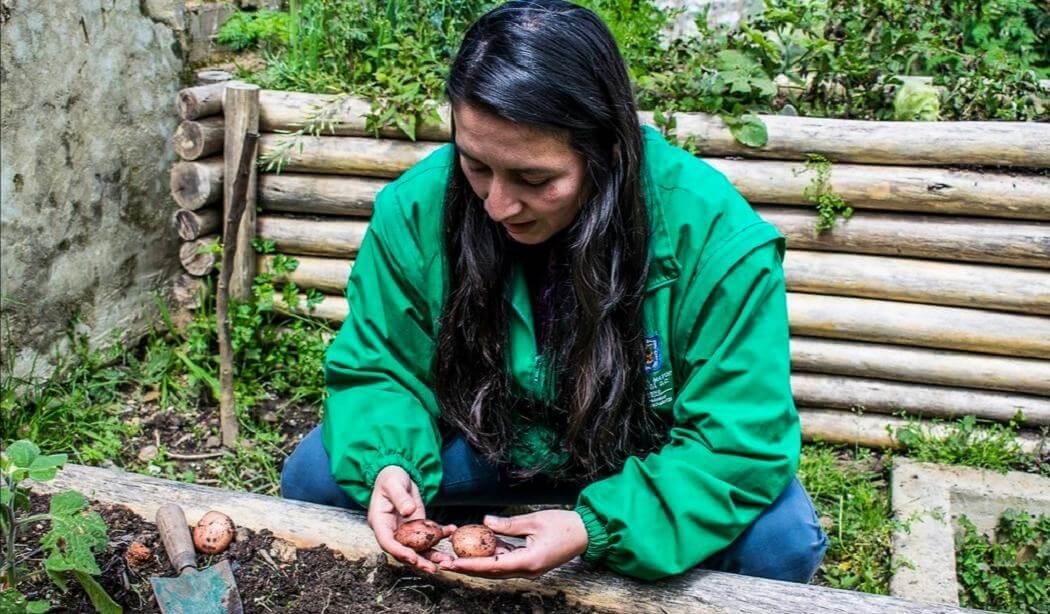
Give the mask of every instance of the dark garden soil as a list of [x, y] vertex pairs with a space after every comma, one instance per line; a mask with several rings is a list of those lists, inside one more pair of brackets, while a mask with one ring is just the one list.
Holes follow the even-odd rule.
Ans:
[[[562, 595], [554, 598], [532, 593], [500, 594], [448, 585], [389, 564], [379, 556], [351, 562], [338, 553], [322, 546], [299, 550], [265, 530], [256, 533], [241, 527], [235, 541], [225, 553], [209, 557], [197, 556], [201, 568], [229, 559], [246, 612], [328, 613], [355, 612], [415, 613], [558, 613], [595, 612], [569, 606]], [[103, 516], [109, 530], [108, 549], [95, 557], [103, 573], [98, 581], [128, 612], [158, 612], [149, 577], [174, 575], [153, 523], [145, 521], [125, 507], [94, 504], [92, 508]], [[93, 612], [90, 602], [75, 581], [64, 595], [40, 572], [18, 585], [28, 599], [47, 599], [56, 607], [50, 612]], [[21, 536], [20, 550], [31, 551], [37, 548], [41, 537], [48, 529], [48, 522], [33, 523]], [[143, 563], [133, 564], [125, 557], [130, 545], [136, 541], [152, 551]], [[46, 512], [49, 497], [32, 496], [33, 513]], [[38, 571], [43, 555], [36, 553], [31, 568]]]

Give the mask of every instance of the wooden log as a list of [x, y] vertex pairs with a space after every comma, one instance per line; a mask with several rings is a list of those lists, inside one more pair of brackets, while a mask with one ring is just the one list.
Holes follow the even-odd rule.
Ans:
[[827, 296], [788, 292], [788, 302], [791, 333], [796, 335], [968, 351], [999, 355], [1045, 359], [1050, 358], [1050, 317], [1001, 313], [955, 307], [924, 305], [860, 298]]
[[343, 258], [350, 258], [357, 252], [368, 228], [368, 221], [331, 219], [325, 220], [315, 220], [272, 215], [259, 216], [256, 232], [260, 238], [276, 242], [276, 252], [295, 255], [333, 256]]
[[211, 273], [214, 268], [216, 260], [216, 254], [213, 248], [218, 242], [218, 235], [213, 235], [184, 243], [180, 246], [179, 255], [180, 261], [185, 271], [191, 275], [198, 277], [202, 277]]
[[[373, 133], [367, 130], [365, 117], [370, 113], [371, 102], [363, 98], [268, 90], [263, 90], [260, 95], [260, 124], [262, 132], [297, 131], [304, 127], [310, 117], [325, 117], [327, 122], [323, 134], [328, 135], [372, 137]], [[424, 122], [417, 127], [417, 140], [451, 141], [450, 119], [451, 115], [448, 105], [440, 105], [437, 110], [442, 119], [439, 123]], [[380, 129], [379, 136], [384, 138], [407, 139], [407, 135], [395, 127]]]
[[1022, 423], [1031, 426], [1050, 426], [1050, 398], [993, 391], [985, 391], [889, 381], [867, 378], [808, 373], [794, 373], [791, 377], [792, 389], [796, 403], [801, 406], [843, 409], [857, 409], [871, 412], [893, 414], [899, 412], [921, 417], [958, 418], [968, 415], [1006, 423], [1017, 416], [1019, 412], [1023, 415]]
[[173, 147], [178, 156], [184, 160], [195, 160], [218, 153], [223, 152], [224, 127], [223, 118], [219, 116], [213, 116], [198, 120], [184, 121], [179, 124], [172, 138]]
[[349, 310], [347, 298], [340, 296], [325, 295], [319, 303], [311, 307], [307, 303], [307, 298], [305, 294], [300, 294], [296, 307], [292, 308], [284, 299], [283, 295], [274, 294], [274, 308], [280, 312], [308, 316], [335, 323], [344, 322]]
[[[679, 139], [694, 137], [702, 156], [741, 156], [754, 158], [804, 160], [808, 153], [819, 153], [836, 162], [851, 162], [869, 164], [950, 166], [957, 165], [1012, 166], [1036, 168], [1050, 167], [1050, 125], [1033, 122], [965, 121], [920, 122], [872, 121], [765, 115], [760, 116], [768, 130], [768, 141], [764, 147], [752, 148], [738, 142], [719, 116], [699, 113], [676, 113], [676, 133]], [[651, 114], [643, 114], [643, 122], [652, 124]]]
[[[1016, 166], [1042, 168], [1050, 167], [1050, 151], [1043, 145], [1050, 140], [1050, 125], [1033, 122], [903, 122], [848, 120], [779, 116], [762, 116], [770, 136], [765, 147], [755, 149], [739, 144], [719, 117], [700, 113], [675, 114], [678, 138], [697, 137], [704, 156], [737, 156], [797, 160], [805, 160], [808, 153], [821, 153], [838, 162], [941, 166], [962, 165]], [[266, 132], [299, 130], [309, 117], [334, 100], [331, 96], [263, 90], [261, 97], [262, 130]], [[364, 118], [371, 104], [367, 99], [351, 98], [333, 106], [329, 115], [336, 135], [371, 136], [364, 128]], [[451, 138], [450, 111], [446, 104], [437, 108], [442, 119], [438, 124], [423, 124], [418, 130], [418, 139], [448, 142]], [[647, 111], [638, 114], [641, 122], [654, 126], [653, 114]], [[382, 133], [386, 138], [406, 138], [398, 129]]]
[[177, 275], [172, 283], [172, 288], [171, 295], [173, 311], [182, 310], [193, 310], [198, 309], [201, 305], [201, 295], [205, 287], [205, 282], [200, 277], [196, 277], [184, 272]]
[[[532, 592], [551, 597], [561, 592], [571, 604], [604, 612], [642, 614], [673, 612], [763, 614], [773, 611], [794, 611], [862, 614], [891, 612], [942, 613], [963, 611], [950, 606], [923, 604], [890, 597], [796, 583], [790, 583], [697, 569], [657, 582], [641, 582], [574, 560], [535, 579], [488, 580], [442, 571], [432, 577], [437, 581], [461, 584], [494, 592]], [[189, 523], [194, 524], [211, 509], [225, 513], [238, 525], [257, 531], [268, 529], [276, 536], [302, 548], [324, 545], [343, 554], [350, 561], [381, 553], [363, 513], [303, 502], [171, 481], [107, 469], [67, 464], [52, 481], [44, 483], [30, 482], [33, 491], [47, 495], [73, 488], [92, 500], [111, 505], [124, 505], [143, 518], [152, 519], [161, 505], [170, 502], [181, 505]], [[447, 541], [438, 546], [447, 549]]]
[[175, 201], [182, 209], [195, 210], [210, 204], [221, 202], [222, 198], [224, 167], [224, 162], [221, 155], [207, 159], [194, 161], [181, 161], [173, 165], [170, 175], [170, 190]]
[[206, 85], [233, 80], [233, 75], [227, 71], [217, 70], [206, 70], [197, 71], [196, 76], [196, 81], [197, 85]]
[[385, 140], [363, 137], [301, 137], [294, 139], [288, 135], [267, 134], [260, 139], [260, 155], [269, 167], [273, 159], [281, 158], [281, 171], [358, 175], [394, 178], [440, 147], [443, 143], [429, 142], [407, 142], [389, 139]]
[[1050, 360], [996, 356], [963, 352], [796, 336], [791, 339], [791, 366], [794, 371], [865, 377], [908, 382], [1022, 393], [1050, 397]]
[[182, 120], [194, 120], [222, 113], [222, 103], [223, 93], [227, 84], [226, 82], [217, 82], [207, 85], [202, 85], [181, 89], [177, 95], [176, 110]]
[[1050, 315], [1050, 275], [1047, 271], [990, 265], [951, 263], [900, 258], [811, 251], [792, 249], [785, 255], [784, 268], [788, 291], [872, 298], [940, 305], [1002, 310], [1033, 314]]
[[267, 210], [314, 214], [366, 217], [371, 215], [376, 194], [389, 182], [387, 180], [361, 177], [343, 177], [328, 175], [283, 173], [277, 174], [263, 174], [259, 177], [258, 196], [260, 206]]
[[[295, 270], [289, 273], [276, 275], [274, 281], [278, 283], [294, 282], [298, 287], [305, 289], [315, 289], [328, 294], [340, 296], [345, 295], [346, 287], [353, 264], [353, 260], [346, 260], [305, 256], [294, 256], [298, 263]], [[273, 271], [272, 267], [275, 256], [259, 256], [257, 267], [259, 271], [269, 273]]]
[[786, 236], [790, 249], [798, 249], [900, 256], [956, 261], [989, 263], [1026, 267], [1050, 268], [1050, 224], [959, 217], [925, 216], [911, 214], [858, 211], [849, 220], [839, 220], [834, 228], [818, 234], [815, 230], [816, 212], [788, 207], [755, 206], [755, 210], [767, 221], [773, 224]]
[[190, 241], [198, 238], [203, 235], [215, 233], [221, 225], [221, 211], [211, 208], [195, 211], [183, 209], [176, 210], [173, 216], [173, 221], [181, 240]]
[[[902, 418], [877, 414], [856, 413], [843, 410], [800, 407], [798, 411], [802, 429], [802, 439], [807, 442], [823, 442], [835, 444], [860, 445], [865, 447], [902, 449], [903, 446], [897, 436], [899, 430], [912, 424], [931, 437], [942, 439], [951, 434], [952, 426], [941, 423], [917, 422]], [[1045, 442], [1035, 433], [1021, 431], [1014, 439], [1021, 450], [1030, 454], [1037, 454], [1045, 450]]]
[[[1050, 177], [1035, 175], [1009, 175], [1004, 173], [978, 172], [938, 168], [836, 164], [831, 167], [828, 183], [831, 189], [856, 209], [876, 209], [1037, 220], [1050, 221]], [[703, 159], [725, 175], [749, 202], [785, 205], [810, 205], [810, 201], [803, 193], [814, 181], [815, 171], [807, 170], [802, 163], [765, 160], [733, 160], [718, 158]]]
[[[231, 207], [236, 174], [247, 134], [258, 132], [259, 98], [259, 89], [256, 85], [235, 82], [226, 84], [223, 105], [225, 131], [224, 160], [224, 187], [223, 210], [228, 213]], [[255, 162], [258, 154], [258, 145], [252, 154], [244, 212], [240, 219], [237, 235], [237, 244], [230, 280], [230, 297], [236, 300], [246, 301], [251, 295], [251, 285], [254, 278], [255, 252], [251, 242], [255, 236], [257, 183]]]

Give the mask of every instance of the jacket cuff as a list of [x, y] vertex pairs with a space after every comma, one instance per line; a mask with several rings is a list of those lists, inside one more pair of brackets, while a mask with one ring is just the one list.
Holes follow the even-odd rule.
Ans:
[[597, 563], [605, 557], [609, 546], [609, 538], [604, 524], [589, 506], [582, 504], [577, 504], [575, 510], [580, 516], [583, 521], [588, 534], [588, 547], [582, 556], [582, 560], [592, 563]]
[[424, 491], [424, 485], [421, 474], [416, 466], [400, 453], [389, 451], [383, 451], [365, 465], [363, 474], [366, 487], [370, 492], [374, 487], [375, 481], [379, 473], [385, 468], [392, 465], [397, 466], [405, 470], [418, 488], [425, 503], [429, 503], [427, 495]]

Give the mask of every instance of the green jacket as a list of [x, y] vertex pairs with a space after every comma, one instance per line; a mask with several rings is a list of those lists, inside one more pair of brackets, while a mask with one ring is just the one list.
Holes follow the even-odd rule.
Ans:
[[[653, 579], [686, 571], [732, 542], [787, 486], [797, 470], [801, 433], [789, 383], [789, 334], [783, 271], [784, 241], [774, 227], [761, 219], [722, 174], [684, 150], [669, 144], [656, 129], [645, 127], [644, 142], [650, 206], [652, 259], [644, 308], [649, 354], [649, 399], [654, 410], [674, 418], [669, 441], [662, 449], [643, 458], [629, 457], [620, 473], [590, 484], [580, 494], [576, 507], [586, 526], [590, 540], [583, 558], [633, 577]], [[327, 353], [325, 373], [328, 392], [322, 435], [335, 479], [351, 498], [366, 507], [377, 472], [391, 464], [404, 468], [417, 484], [426, 504], [436, 496], [442, 476], [439, 410], [429, 373], [446, 280], [442, 250], [441, 207], [453, 151], [451, 144], [437, 150], [382, 190], [347, 287], [349, 314]], [[532, 394], [542, 394], [530, 303], [524, 275], [519, 268], [508, 282], [507, 299], [512, 303], [509, 367], [517, 383]], [[543, 450], [521, 449], [516, 458], [542, 458]], [[526, 449], [544, 438], [528, 437]]]

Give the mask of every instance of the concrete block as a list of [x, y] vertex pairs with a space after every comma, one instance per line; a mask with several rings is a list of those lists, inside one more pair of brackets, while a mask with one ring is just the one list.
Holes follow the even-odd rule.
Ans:
[[899, 456], [894, 460], [891, 489], [894, 517], [903, 524], [893, 535], [893, 556], [895, 572], [890, 583], [890, 595], [916, 601], [949, 605], [959, 605], [955, 557], [955, 536], [959, 516], [966, 515], [985, 535], [992, 535], [999, 517], [1007, 508], [1022, 509], [1034, 515], [1050, 514], [1050, 478], [1022, 472], [1001, 473], [965, 467], [916, 462]]

